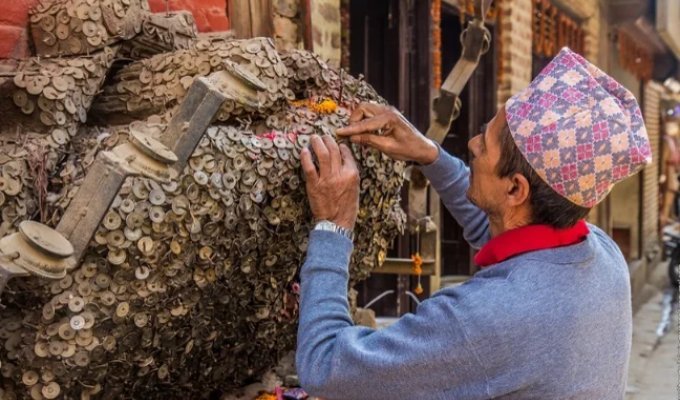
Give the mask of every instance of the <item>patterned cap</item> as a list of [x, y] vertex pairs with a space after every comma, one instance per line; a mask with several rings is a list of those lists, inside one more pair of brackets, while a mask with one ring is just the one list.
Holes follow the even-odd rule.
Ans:
[[506, 104], [506, 119], [513, 138], [520, 151], [541, 178], [557, 192], [577, 205], [589, 208], [593, 207], [609, 193], [614, 184], [636, 173], [651, 161], [651, 150], [640, 108], [634, 96], [619, 83], [579, 55], [565, 47], [559, 53], [524, 90], [509, 99]]

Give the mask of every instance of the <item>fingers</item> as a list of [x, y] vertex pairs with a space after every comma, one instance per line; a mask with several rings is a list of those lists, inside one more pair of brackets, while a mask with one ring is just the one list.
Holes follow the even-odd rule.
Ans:
[[319, 178], [318, 173], [314, 164], [312, 160], [312, 156], [310, 150], [306, 147], [301, 150], [300, 159], [303, 171], [307, 182], [315, 186]]
[[353, 171], [358, 171], [358, 168], [352, 152], [349, 147], [344, 144], [340, 144], [339, 149], [342, 158], [343, 168]]
[[317, 135], [312, 135], [311, 140], [311, 145], [318, 162], [319, 167], [318, 170], [318, 174], [322, 175], [330, 171], [330, 155], [328, 150], [322, 139]]
[[342, 168], [342, 160], [340, 152], [337, 144], [332, 136], [324, 135], [322, 139], [327, 149], [329, 154], [330, 164], [330, 172], [340, 171]]
[[360, 134], [350, 137], [350, 141], [363, 145], [367, 145], [371, 147], [375, 148], [382, 152], [387, 152], [393, 139], [389, 137], [381, 136], [370, 134]]
[[365, 102], [359, 105], [352, 113], [349, 120], [350, 124], [361, 120], [365, 118], [370, 118], [382, 113], [386, 111], [387, 107], [378, 104]]
[[363, 120], [343, 128], [337, 129], [336, 134], [340, 136], [351, 136], [379, 130], [388, 127], [391, 121], [391, 115], [387, 113], [383, 113], [374, 117]]

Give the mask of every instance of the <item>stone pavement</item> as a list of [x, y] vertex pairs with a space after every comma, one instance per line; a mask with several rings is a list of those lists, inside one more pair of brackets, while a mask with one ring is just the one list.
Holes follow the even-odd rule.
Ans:
[[[680, 398], [678, 356], [680, 341], [677, 310], [673, 316], [672, 329], [662, 338], [658, 346], [654, 346], [657, 340], [656, 329], [661, 318], [661, 304], [663, 292], [656, 286], [654, 295], [638, 311], [634, 317], [633, 338], [626, 400], [675, 400]], [[663, 268], [657, 268], [654, 274], [665, 279], [665, 262]], [[655, 280], [653, 276], [651, 282]]]

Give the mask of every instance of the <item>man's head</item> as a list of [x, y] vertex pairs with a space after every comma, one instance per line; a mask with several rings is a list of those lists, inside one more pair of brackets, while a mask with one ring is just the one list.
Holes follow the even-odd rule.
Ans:
[[620, 84], [583, 58], [564, 47], [530, 84], [527, 88], [510, 98], [492, 121], [484, 134], [471, 140], [469, 146], [473, 155], [471, 183], [468, 195], [471, 200], [487, 212], [497, 231], [529, 224], [548, 224], [558, 228], [572, 225], [607, 195], [616, 183], [636, 173], [651, 161], [651, 150], [640, 108], [634, 96]]
[[505, 110], [503, 106], [494, 118], [486, 127], [483, 132], [470, 140], [468, 146], [472, 155], [470, 185], [467, 195], [470, 200], [481, 208], [493, 219], [499, 219], [509, 228], [530, 224], [545, 224], [557, 228], [568, 228], [587, 215], [590, 209], [576, 205], [557, 193], [543, 181], [529, 164], [515, 144], [505, 118]]

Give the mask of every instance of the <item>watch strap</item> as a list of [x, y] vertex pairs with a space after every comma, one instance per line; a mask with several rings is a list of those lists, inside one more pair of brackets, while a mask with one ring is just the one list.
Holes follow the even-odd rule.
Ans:
[[348, 240], [353, 241], [354, 237], [354, 233], [352, 230], [342, 227], [338, 225], [333, 222], [326, 220], [319, 220], [315, 225], [314, 230], [318, 230], [335, 232], [340, 234], [348, 239]]

